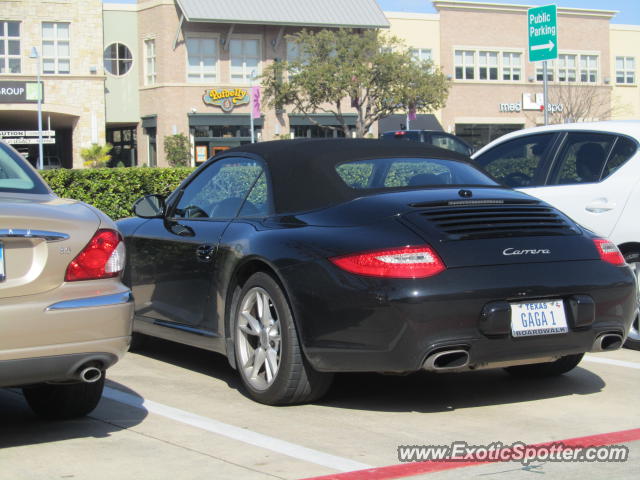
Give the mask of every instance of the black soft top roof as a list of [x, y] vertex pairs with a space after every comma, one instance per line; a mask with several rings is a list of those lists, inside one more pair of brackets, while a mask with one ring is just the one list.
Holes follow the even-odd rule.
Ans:
[[271, 178], [275, 212], [278, 214], [313, 210], [345, 202], [372, 193], [371, 190], [354, 189], [346, 185], [338, 175], [335, 166], [341, 163], [376, 158], [395, 158], [410, 157], [444, 159], [471, 163], [468, 157], [455, 152], [415, 142], [392, 142], [381, 140], [359, 139], [295, 139], [254, 143], [228, 150], [215, 158], [223, 158], [243, 153], [257, 155], [266, 162]]

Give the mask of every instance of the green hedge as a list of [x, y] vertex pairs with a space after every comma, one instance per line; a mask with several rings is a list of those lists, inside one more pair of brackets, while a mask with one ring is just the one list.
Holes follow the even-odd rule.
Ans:
[[115, 220], [133, 215], [131, 209], [134, 201], [144, 195], [154, 193], [166, 195], [173, 191], [188, 174], [192, 172], [194, 168], [180, 167], [178, 168], [108, 168], [75, 170], [61, 169], [47, 170], [40, 172], [43, 177], [58, 196], [80, 200], [98, 208]]

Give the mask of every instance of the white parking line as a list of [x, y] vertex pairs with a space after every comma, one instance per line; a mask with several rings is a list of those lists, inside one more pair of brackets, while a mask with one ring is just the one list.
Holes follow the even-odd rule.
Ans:
[[308, 448], [272, 437], [238, 427], [149, 400], [111, 388], [105, 387], [103, 397], [168, 418], [210, 432], [294, 458], [344, 472], [373, 468], [368, 465]]
[[640, 363], [632, 362], [625, 361], [599, 357], [597, 356], [587, 355], [582, 359], [585, 361], [589, 361], [589, 362], [605, 364], [635, 369], [640, 369]]

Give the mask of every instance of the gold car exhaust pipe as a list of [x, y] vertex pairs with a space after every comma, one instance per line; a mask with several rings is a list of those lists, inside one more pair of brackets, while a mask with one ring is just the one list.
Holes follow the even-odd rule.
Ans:
[[102, 370], [94, 366], [88, 366], [83, 368], [79, 371], [78, 376], [81, 381], [85, 383], [94, 383], [100, 380], [103, 374]]

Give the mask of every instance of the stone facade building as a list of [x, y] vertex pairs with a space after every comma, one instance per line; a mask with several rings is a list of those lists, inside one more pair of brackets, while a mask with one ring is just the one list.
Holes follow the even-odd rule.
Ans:
[[[3, 86], [13, 86], [26, 89], [37, 80], [37, 68], [41, 67], [41, 79], [44, 87], [42, 108], [43, 128], [48, 131], [44, 152], [44, 165], [52, 167], [82, 168], [80, 150], [94, 143], [105, 144], [105, 104], [103, 59], [103, 21], [101, 0], [0, 0], [0, 48], [0, 93]], [[3, 139], [10, 142], [35, 165], [38, 155], [37, 137], [32, 134], [37, 128], [37, 88], [31, 97], [11, 97], [0, 95], [0, 129]], [[34, 46], [40, 58], [31, 58]]]

